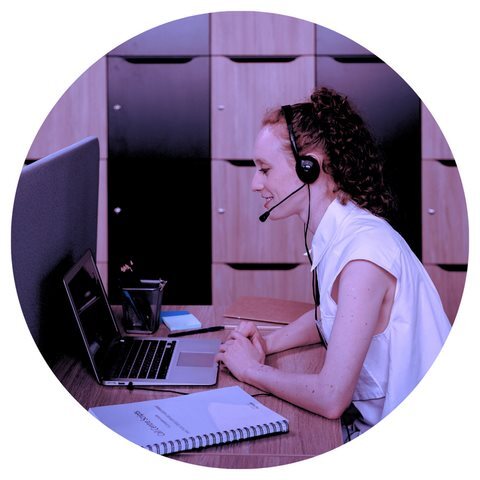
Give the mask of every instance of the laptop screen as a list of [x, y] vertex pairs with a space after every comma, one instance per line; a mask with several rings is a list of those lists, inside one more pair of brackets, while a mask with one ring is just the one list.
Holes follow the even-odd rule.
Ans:
[[118, 336], [118, 331], [99, 275], [92, 255], [89, 250], [68, 273], [64, 279], [65, 286], [84, 340], [86, 344], [95, 369], [102, 361], [107, 350]]

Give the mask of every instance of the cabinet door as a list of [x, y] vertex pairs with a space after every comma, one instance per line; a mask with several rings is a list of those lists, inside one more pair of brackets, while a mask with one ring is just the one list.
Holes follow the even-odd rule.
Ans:
[[449, 160], [454, 158], [447, 142], [444, 136], [434, 118], [430, 112], [422, 102], [421, 115], [422, 141], [422, 158], [426, 159]]
[[309, 97], [314, 86], [314, 57], [301, 57], [285, 62], [249, 62], [245, 63], [222, 57], [212, 58], [212, 157], [219, 159], [252, 159], [253, 145], [266, 109], [304, 100]]
[[109, 55], [128, 56], [137, 57], [176, 56], [209, 55], [209, 14], [202, 15], [192, 16], [162, 25], [146, 31], [130, 39], [110, 52]]
[[162, 278], [168, 281], [163, 298], [165, 304], [211, 304], [211, 181], [209, 141], [210, 137], [209, 120], [210, 107], [209, 94], [209, 59], [202, 57], [193, 58], [187, 62], [154, 59], [138, 63], [115, 57], [109, 59], [109, 107], [110, 112], [109, 131], [109, 278], [110, 294], [113, 301], [118, 300], [116, 279], [121, 262], [130, 256], [136, 260], [139, 271], [148, 278]]
[[316, 54], [319, 55], [346, 56], [367, 55], [371, 55], [371, 52], [357, 43], [347, 37], [325, 27], [318, 25], [316, 27]]
[[303, 229], [303, 223], [297, 218], [291, 218], [278, 221], [268, 221], [261, 223], [257, 217], [265, 211], [262, 207], [262, 200], [259, 195], [251, 190], [251, 181], [255, 170], [255, 166], [245, 166], [245, 164], [219, 160], [212, 163], [212, 231], [213, 262], [222, 262], [253, 263], [257, 262], [268, 263], [276, 262], [281, 263], [286, 262], [301, 263], [306, 262]]
[[453, 323], [457, 314], [464, 288], [466, 277], [466, 271], [455, 271], [447, 266], [443, 267], [436, 265], [426, 265], [426, 269], [438, 291], [442, 301], [444, 309], [451, 323]]
[[94, 136], [98, 138], [100, 146], [100, 158], [107, 158], [107, 110], [106, 59], [102, 58], [94, 64], [73, 83], [51, 110], [38, 132], [27, 156], [31, 160], [38, 159], [76, 142], [88, 136]]
[[398, 198], [398, 210], [392, 221], [393, 226], [401, 233], [417, 256], [421, 258], [421, 168], [420, 145], [420, 100], [413, 90], [387, 65], [373, 58], [365, 58], [317, 57], [317, 87], [324, 86], [333, 88], [348, 97], [363, 119], [379, 145], [385, 160], [385, 173], [388, 181]]
[[179, 176], [183, 168], [180, 159], [210, 159], [209, 142], [210, 131], [209, 120], [209, 59], [205, 57], [159, 58], [144, 59], [140, 61], [134, 58], [108, 57], [109, 86], [109, 156], [138, 156], [154, 158], [157, 154], [176, 160]]
[[453, 161], [445, 161], [423, 160], [422, 165], [422, 222], [423, 244], [423, 263], [448, 264], [466, 264], [468, 260], [468, 222], [465, 198], [458, 170]]
[[314, 24], [290, 17], [268, 13], [252, 12], [223, 12], [211, 14], [211, 50], [213, 55], [253, 55], [257, 56], [272, 55], [312, 55], [314, 51]]
[[312, 276], [309, 265], [304, 264], [297, 266], [292, 266], [285, 270], [267, 266], [261, 269], [251, 269], [241, 266], [222, 264], [213, 264], [213, 305], [229, 305], [240, 296], [263, 296], [297, 301], [310, 302], [313, 309]]

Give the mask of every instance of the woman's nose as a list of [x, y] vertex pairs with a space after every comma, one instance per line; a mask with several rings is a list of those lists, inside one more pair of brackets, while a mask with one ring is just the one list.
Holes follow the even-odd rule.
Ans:
[[252, 179], [251, 186], [252, 191], [253, 191], [257, 192], [262, 190], [263, 188], [263, 183], [260, 178], [259, 172], [257, 170], [254, 175]]

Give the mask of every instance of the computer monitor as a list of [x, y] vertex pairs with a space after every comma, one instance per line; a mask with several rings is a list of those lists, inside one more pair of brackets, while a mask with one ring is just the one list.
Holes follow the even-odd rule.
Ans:
[[14, 203], [11, 232], [13, 273], [21, 307], [32, 336], [41, 352], [47, 360], [61, 353], [58, 346], [66, 347], [75, 344], [73, 338], [75, 333], [67, 298], [61, 281], [66, 271], [89, 249], [96, 254], [99, 169], [99, 144], [96, 138], [88, 137], [83, 140], [23, 167], [21, 172]]

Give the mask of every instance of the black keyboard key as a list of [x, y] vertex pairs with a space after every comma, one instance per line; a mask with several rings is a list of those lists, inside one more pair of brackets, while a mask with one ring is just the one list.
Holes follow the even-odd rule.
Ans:
[[155, 354], [156, 347], [158, 342], [153, 341], [149, 341], [148, 346], [145, 357], [143, 361], [143, 364], [140, 371], [138, 375], [138, 378], [147, 378], [148, 373], [153, 359]]
[[132, 378], [136, 378], [143, 364], [143, 362], [149, 346], [149, 343], [146, 341], [142, 341], [142, 343], [137, 356], [135, 359], [134, 363], [130, 372], [130, 377]]
[[106, 371], [109, 372], [108, 377], [111, 378], [118, 378], [120, 375], [123, 367], [125, 363], [125, 360], [131, 347], [132, 346], [122, 341], [113, 345], [110, 350], [108, 358], [106, 360]]
[[152, 379], [156, 378], [157, 372], [164, 352], [166, 345], [166, 341], [162, 340], [163, 341], [157, 342], [158, 346], [152, 361], [151, 367], [148, 373], [147, 378]]
[[170, 364], [173, 354], [176, 343], [177, 342], [173, 341], [166, 346], [164, 355], [158, 372], [157, 377], [159, 379], [165, 379], [167, 374], [168, 368]]
[[134, 341], [131, 345], [130, 351], [128, 353], [124, 364], [121, 370], [119, 377], [122, 378], [130, 378], [130, 371], [133, 364], [138, 354], [141, 345], [141, 341]]

